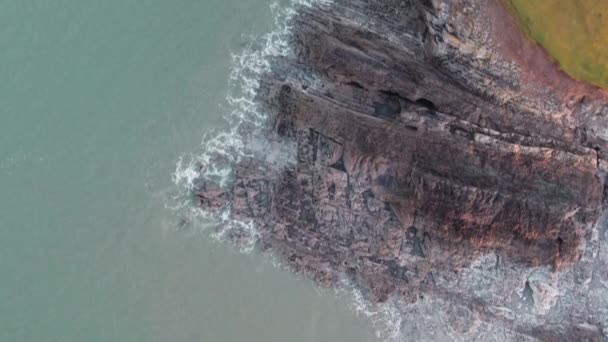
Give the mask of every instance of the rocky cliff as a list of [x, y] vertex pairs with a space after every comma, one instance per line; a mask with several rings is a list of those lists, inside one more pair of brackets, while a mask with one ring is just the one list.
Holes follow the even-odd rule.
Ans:
[[[228, 206], [231, 217], [254, 222], [259, 233], [259, 248], [272, 251], [294, 270], [332, 287], [346, 280], [357, 285], [371, 302], [395, 304], [404, 315], [401, 331], [414, 340], [604, 341], [608, 330], [608, 258], [604, 230], [606, 152], [608, 148], [608, 108], [602, 91], [569, 79], [552, 64], [541, 49], [522, 38], [511, 19], [496, 0], [339, 0], [300, 8], [293, 21], [295, 55], [273, 59], [272, 70], [262, 80], [257, 100], [273, 115], [264, 134], [268, 152], [289, 149], [294, 160], [279, 167], [256, 154], [235, 164], [231, 184], [223, 188], [201, 178], [194, 194], [199, 205], [215, 211]], [[435, 307], [437, 316], [431, 319], [416, 316], [423, 306]], [[231, 233], [234, 240], [240, 239], [238, 230]]]

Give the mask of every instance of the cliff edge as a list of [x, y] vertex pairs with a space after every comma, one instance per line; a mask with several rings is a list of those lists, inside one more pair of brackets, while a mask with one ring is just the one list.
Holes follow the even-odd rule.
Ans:
[[[339, 0], [300, 8], [292, 23], [295, 54], [272, 60], [272, 70], [262, 78], [257, 101], [272, 115], [263, 137], [268, 152], [289, 149], [293, 160], [278, 166], [255, 154], [236, 163], [230, 184], [223, 187], [201, 178], [194, 193], [197, 203], [210, 210], [228, 209], [233, 218], [254, 222], [259, 233], [258, 248], [272, 251], [294, 270], [328, 286], [337, 286], [346, 280], [358, 286], [370, 302], [395, 304], [403, 315], [401, 331], [414, 340], [604, 341], [608, 332], [608, 254], [604, 219], [608, 140], [608, 103], [605, 92], [569, 78], [554, 66], [540, 48], [525, 39], [498, 0]], [[436, 317], [423, 319], [420, 312], [425, 308], [434, 308]], [[238, 230], [230, 234], [238, 241]]]

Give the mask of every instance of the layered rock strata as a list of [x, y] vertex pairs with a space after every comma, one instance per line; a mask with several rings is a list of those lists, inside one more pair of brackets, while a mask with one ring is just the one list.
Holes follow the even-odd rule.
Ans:
[[[608, 273], [602, 215], [606, 203], [605, 178], [608, 135], [608, 109], [603, 92], [576, 82], [559, 72], [539, 49], [523, 39], [497, 0], [340, 0], [301, 8], [293, 23], [295, 55], [273, 60], [273, 71], [265, 76], [257, 99], [272, 116], [264, 137], [270, 151], [292, 147], [293, 162], [278, 167], [259, 154], [235, 164], [231, 185], [222, 188], [202, 178], [195, 193], [197, 203], [210, 210], [222, 210], [229, 204], [232, 218], [254, 222], [260, 235], [259, 247], [279, 255], [290, 268], [328, 286], [338, 285], [346, 279], [357, 285], [371, 302], [397, 304], [405, 316], [402, 331], [416, 330], [408, 320], [414, 305], [436, 305], [445, 316], [446, 325], [436, 327], [438, 336], [421, 332], [417, 340], [481, 340], [604, 341], [608, 330], [608, 302], [600, 297], [607, 293]], [[233, 231], [233, 240], [240, 239], [240, 231]]]

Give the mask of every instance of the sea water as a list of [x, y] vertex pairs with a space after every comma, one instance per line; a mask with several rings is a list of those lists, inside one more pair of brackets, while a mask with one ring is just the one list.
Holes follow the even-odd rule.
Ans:
[[[288, 30], [289, 2], [274, 4], [268, 0], [54, 0], [4, 0], [0, 2], [0, 230], [0, 342], [136, 341], [191, 342], [377, 341], [377, 325], [354, 309], [358, 296], [319, 289], [313, 284], [275, 266], [271, 256], [244, 252], [216, 240], [202, 222], [193, 220], [186, 194], [190, 177], [196, 176], [190, 164], [222, 144], [231, 153], [238, 150], [239, 139], [233, 130], [239, 119], [255, 121], [255, 109], [249, 101], [255, 86], [255, 72], [267, 67], [265, 55], [287, 52], [282, 40]], [[384, 319], [381, 312], [366, 310], [367, 314]]]

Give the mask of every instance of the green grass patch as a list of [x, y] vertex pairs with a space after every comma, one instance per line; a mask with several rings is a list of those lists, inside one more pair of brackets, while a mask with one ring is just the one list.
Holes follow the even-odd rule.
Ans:
[[544, 47], [550, 55], [566, 73], [577, 79], [602, 87], [608, 87], [608, 1], [604, 0], [503, 0], [506, 6], [517, 18], [520, 26], [529, 37]]

